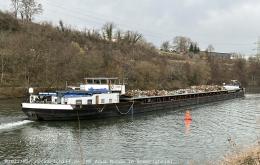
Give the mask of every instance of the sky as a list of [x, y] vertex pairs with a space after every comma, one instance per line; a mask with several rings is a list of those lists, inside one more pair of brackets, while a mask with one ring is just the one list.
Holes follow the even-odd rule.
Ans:
[[[91, 29], [100, 29], [106, 22], [112, 22], [116, 24], [119, 29], [137, 31], [143, 34], [144, 38], [159, 48], [162, 42], [167, 40], [172, 41], [175, 36], [185, 36], [191, 38], [192, 41], [197, 42], [203, 51], [211, 43], [217, 52], [234, 52], [243, 54], [247, 56], [256, 54], [257, 41], [260, 35], [260, 0], [72, 0], [38, 0], [43, 6], [44, 12], [40, 15], [35, 16], [34, 22], [50, 22], [56, 26], [61, 19], [65, 24], [77, 29], [82, 29], [86, 28]], [[0, 0], [0, 10], [11, 10], [10, 0]]]

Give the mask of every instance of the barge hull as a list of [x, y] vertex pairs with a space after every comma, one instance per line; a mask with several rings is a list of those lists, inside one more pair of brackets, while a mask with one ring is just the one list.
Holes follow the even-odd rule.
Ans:
[[220, 101], [228, 100], [238, 98], [244, 97], [244, 90], [234, 92], [228, 92], [208, 93], [204, 95], [195, 94], [194, 96], [190, 95], [172, 96], [168, 96], [157, 98], [155, 97], [154, 101], [150, 102], [152, 101], [148, 98], [142, 99], [134, 99], [131, 101], [114, 104], [84, 105], [76, 105], [72, 106], [72, 110], [64, 109], [42, 109], [30, 107], [30, 108], [23, 107], [22, 110], [27, 115], [30, 120], [79, 120], [104, 118], [124, 116], [128, 115], [145, 113], [153, 111], [176, 110], [180, 108], [198, 105]]

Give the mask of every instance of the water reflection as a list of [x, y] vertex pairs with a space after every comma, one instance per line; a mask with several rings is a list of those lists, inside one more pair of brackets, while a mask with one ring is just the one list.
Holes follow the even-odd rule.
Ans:
[[190, 130], [190, 127], [192, 119], [191, 115], [189, 110], [188, 109], [185, 113], [184, 119], [185, 127], [185, 133], [186, 135], [189, 134]]
[[192, 120], [184, 120], [185, 126], [185, 133], [187, 136], [190, 132], [190, 127]]

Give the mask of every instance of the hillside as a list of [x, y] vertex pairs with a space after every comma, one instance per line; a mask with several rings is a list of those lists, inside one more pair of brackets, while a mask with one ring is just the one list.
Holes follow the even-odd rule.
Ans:
[[161, 53], [150, 43], [142, 39], [133, 43], [131, 38], [134, 33], [124, 32], [124, 36], [129, 35], [127, 40], [126, 37], [119, 38], [115, 41], [103, 37], [100, 30], [77, 31], [70, 28], [66, 27], [61, 23], [59, 27], [55, 27], [48, 23], [39, 24], [27, 22], [22, 22], [5, 13], [0, 13], [0, 87], [26, 87], [30, 86], [41, 87], [57, 87], [64, 86], [66, 81], [70, 84], [79, 82], [85, 77], [109, 76], [124, 78], [128, 79], [128, 88], [149, 89], [172, 89], [181, 88], [192, 85], [209, 84], [219, 84], [234, 79], [240, 80], [244, 85], [251, 84], [256, 86], [260, 84], [260, 80], [256, 79], [252, 80], [252, 76], [257, 77], [260, 66], [258, 60], [252, 59], [249, 61], [239, 58], [232, 60], [225, 60], [209, 57], [206, 53], [196, 54], [183, 54]]

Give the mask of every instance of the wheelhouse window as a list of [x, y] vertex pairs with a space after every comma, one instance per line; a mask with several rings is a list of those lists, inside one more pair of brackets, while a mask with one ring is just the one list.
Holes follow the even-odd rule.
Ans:
[[116, 80], [112, 79], [111, 81], [110, 79], [111, 84], [116, 84]]
[[100, 80], [94, 80], [94, 84], [100, 84]]
[[87, 102], [87, 104], [92, 104], [92, 99], [88, 99]]
[[107, 84], [107, 80], [103, 79], [102, 81], [101, 79], [101, 84]]
[[87, 82], [87, 84], [93, 84], [93, 80], [92, 79], [88, 79]]

